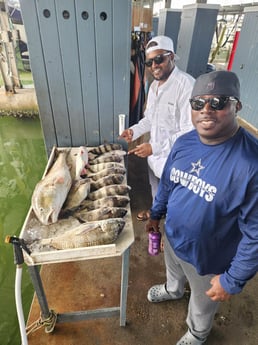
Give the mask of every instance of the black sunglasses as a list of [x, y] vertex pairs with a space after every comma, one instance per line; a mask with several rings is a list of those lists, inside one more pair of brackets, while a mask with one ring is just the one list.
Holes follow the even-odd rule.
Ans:
[[145, 65], [148, 67], [151, 67], [153, 63], [154, 60], [155, 64], [159, 64], [158, 65], [164, 62], [164, 57], [170, 55], [171, 53], [172, 52], [168, 52], [166, 53], [160, 54], [151, 59], [145, 61]]
[[236, 98], [227, 96], [219, 96], [221, 97], [204, 98], [194, 98], [190, 99], [191, 108], [196, 111], [202, 110], [204, 108], [205, 104], [209, 103], [210, 107], [214, 110], [221, 110], [225, 108], [229, 101], [238, 101]]

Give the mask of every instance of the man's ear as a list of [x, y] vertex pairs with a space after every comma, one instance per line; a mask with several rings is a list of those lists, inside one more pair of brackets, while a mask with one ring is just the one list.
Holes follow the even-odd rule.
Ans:
[[242, 108], [242, 104], [239, 100], [236, 105], [236, 112], [240, 111]]

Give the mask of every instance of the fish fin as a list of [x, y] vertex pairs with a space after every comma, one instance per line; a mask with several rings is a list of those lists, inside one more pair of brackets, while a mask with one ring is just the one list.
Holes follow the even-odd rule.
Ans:
[[105, 206], [104, 206], [101, 211], [102, 211], [103, 216], [104, 215], [108, 214], [112, 211], [111, 207]]
[[[96, 229], [96, 222], [95, 224], [93, 223], [84, 223], [78, 227], [79, 228], [75, 230], [75, 235], [80, 235], [85, 233], [94, 229]], [[83, 225], [83, 230], [82, 228]]]

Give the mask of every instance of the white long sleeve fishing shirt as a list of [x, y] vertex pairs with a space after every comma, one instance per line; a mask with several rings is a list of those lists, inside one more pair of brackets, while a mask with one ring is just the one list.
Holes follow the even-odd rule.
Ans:
[[144, 113], [144, 117], [138, 123], [130, 128], [133, 130], [133, 140], [150, 131], [150, 138], [149, 143], [151, 144], [153, 153], [148, 158], [148, 162], [149, 166], [157, 177], [160, 178], [167, 158], [176, 139], [183, 134], [193, 129], [193, 126], [191, 120], [191, 109], [189, 101], [194, 83], [194, 78], [182, 71], [176, 66], [165, 83], [159, 86], [159, 81], [154, 80], [150, 87], [148, 95], [146, 109]]

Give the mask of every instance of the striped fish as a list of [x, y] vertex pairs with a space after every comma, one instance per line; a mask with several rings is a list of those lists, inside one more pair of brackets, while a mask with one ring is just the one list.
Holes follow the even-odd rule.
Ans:
[[110, 174], [112, 175], [106, 176], [96, 181], [92, 181], [90, 187], [90, 191], [93, 191], [101, 188], [108, 185], [115, 184], [120, 184], [122, 183], [124, 179], [124, 175], [120, 174]]
[[124, 164], [119, 162], [106, 162], [102, 163], [94, 164], [90, 166], [88, 166], [87, 171], [88, 169], [88, 173], [96, 173], [101, 171], [105, 169], [112, 168], [124, 168]]
[[126, 207], [130, 200], [131, 199], [127, 196], [121, 195], [118, 195], [114, 196], [108, 196], [97, 200], [91, 201], [93, 200], [85, 200], [81, 203], [80, 210], [84, 209], [88, 210], [88, 211], [97, 209], [98, 208], [106, 206], [113, 207]]
[[112, 151], [113, 150], [122, 150], [122, 145], [115, 143], [111, 143], [109, 144], [103, 144], [93, 148], [88, 151], [91, 153], [97, 155], [103, 154], [103, 153]]
[[96, 173], [89, 173], [88, 172], [87, 177], [89, 177], [94, 181], [96, 181], [108, 175], [115, 174], [124, 174], [126, 173], [126, 169], [123, 167], [111, 167], [102, 170]]
[[123, 158], [124, 157], [118, 154], [112, 154], [114, 155], [110, 155], [104, 156], [106, 155], [101, 155], [96, 158], [92, 160], [89, 160], [89, 164], [92, 165], [100, 163], [113, 162], [122, 162]]
[[85, 210], [77, 211], [72, 215], [81, 221], [85, 222], [90, 221], [102, 220], [112, 218], [122, 218], [126, 215], [127, 211], [127, 209], [122, 207], [109, 207], [105, 206], [94, 210], [89, 211]]
[[103, 187], [95, 191], [89, 193], [86, 199], [95, 200], [108, 196], [121, 195], [126, 195], [131, 189], [131, 187], [127, 185], [123, 184], [112, 184]]

